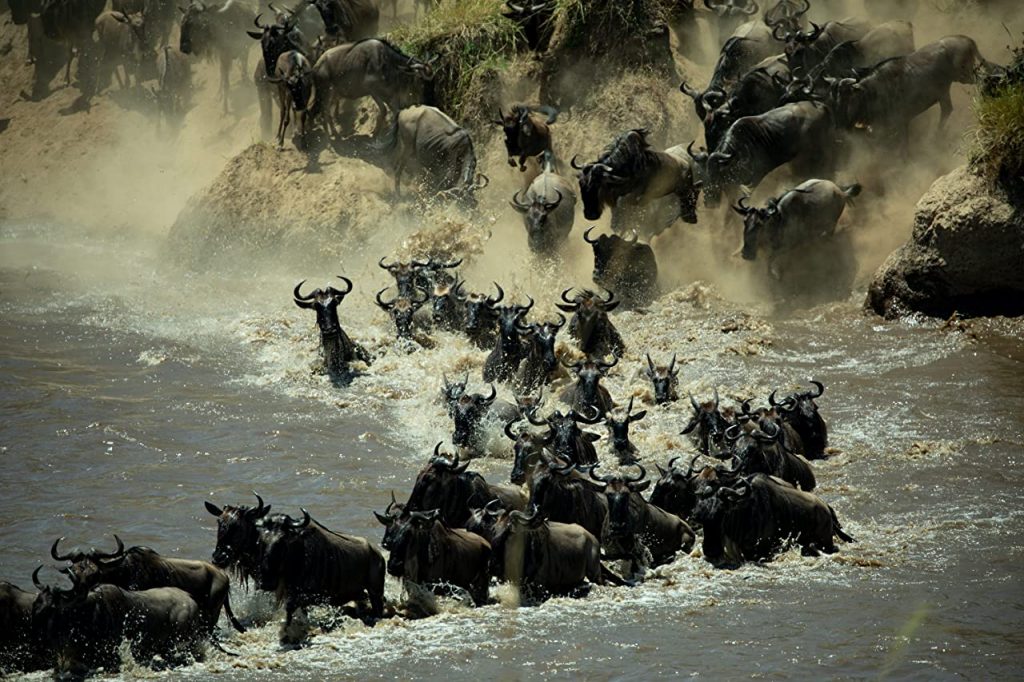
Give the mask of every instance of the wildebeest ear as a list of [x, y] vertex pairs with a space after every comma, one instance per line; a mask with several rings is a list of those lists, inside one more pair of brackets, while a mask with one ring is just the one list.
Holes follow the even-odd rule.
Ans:
[[630, 489], [634, 492], [639, 493], [644, 491], [650, 486], [651, 482], [649, 479], [635, 484], [631, 484]]
[[588, 432], [584, 432], [584, 438], [588, 441], [595, 442], [601, 439], [601, 435]]
[[252, 38], [257, 40], [261, 40], [263, 36], [263, 32], [259, 32], [248, 30], [245, 32]]
[[620, 302], [621, 301], [615, 301], [605, 306], [605, 310], [606, 312], [610, 312], [614, 310], [619, 306]]
[[556, 304], [556, 307], [560, 310], [567, 313], [576, 313], [576, 305]]
[[206, 508], [211, 515], [218, 517], [222, 516], [223, 510], [212, 503], [208, 501], [204, 502]]

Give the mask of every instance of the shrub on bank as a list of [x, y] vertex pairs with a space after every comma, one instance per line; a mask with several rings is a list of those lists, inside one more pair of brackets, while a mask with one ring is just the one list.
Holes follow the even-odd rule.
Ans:
[[987, 178], [998, 181], [1006, 187], [1024, 195], [1024, 116], [1024, 45], [1013, 49], [1013, 59], [1004, 72], [991, 75], [983, 80], [979, 95], [975, 102], [977, 124], [972, 162]]

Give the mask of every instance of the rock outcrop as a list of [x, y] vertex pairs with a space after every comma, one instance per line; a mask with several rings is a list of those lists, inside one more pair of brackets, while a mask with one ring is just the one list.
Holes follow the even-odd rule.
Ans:
[[869, 288], [865, 307], [889, 319], [915, 312], [944, 317], [956, 312], [965, 315], [1024, 315], [1024, 206], [1012, 199], [1003, 191], [964, 166], [937, 180], [917, 203], [912, 239], [892, 254], [880, 268]]

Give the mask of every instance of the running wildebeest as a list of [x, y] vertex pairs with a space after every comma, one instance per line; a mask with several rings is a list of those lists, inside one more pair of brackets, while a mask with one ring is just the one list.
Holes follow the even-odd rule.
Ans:
[[594, 239], [589, 236], [594, 227], [590, 227], [583, 234], [584, 240], [592, 247], [594, 263], [592, 275], [595, 284], [609, 290], [624, 292], [622, 298], [628, 307], [637, 307], [649, 304], [658, 295], [658, 268], [654, 252], [650, 245], [639, 243], [637, 231], [633, 230], [633, 238], [628, 240], [616, 235], [600, 235]]
[[529, 247], [533, 253], [546, 256], [554, 256], [557, 249], [568, 239], [573, 227], [577, 197], [575, 189], [570, 181], [555, 172], [553, 162], [546, 156], [542, 172], [531, 182], [522, 199], [519, 192], [515, 193], [510, 203], [515, 210], [522, 214]]
[[187, 8], [180, 8], [183, 14], [181, 23], [179, 46], [182, 53], [218, 61], [220, 72], [220, 92], [224, 112], [228, 112], [230, 73], [230, 67], [235, 60], [240, 64], [243, 77], [248, 77], [246, 65], [250, 44], [244, 30], [254, 21], [254, 13], [242, 4], [229, 0], [222, 6], [216, 7], [197, 0], [192, 0]]
[[645, 373], [652, 383], [656, 405], [664, 405], [678, 400], [678, 382], [679, 370], [675, 369], [676, 361], [676, 354], [674, 354], [668, 366], [662, 367], [656, 366], [648, 353], [646, 357], [648, 366]]
[[561, 295], [562, 302], [555, 305], [560, 311], [573, 314], [568, 329], [570, 335], [577, 340], [579, 348], [586, 355], [605, 356], [611, 354], [620, 358], [625, 351], [625, 345], [619, 333], [607, 315], [619, 305], [613, 292], [606, 289], [607, 298], [600, 299], [594, 292], [584, 289], [571, 300], [567, 297], [572, 288], [563, 291]]
[[352, 282], [343, 276], [338, 276], [346, 285], [346, 291], [339, 290], [329, 285], [324, 289], [316, 289], [307, 296], [301, 294], [300, 289], [305, 280], [298, 283], [293, 291], [294, 301], [299, 308], [315, 310], [321, 339], [321, 351], [327, 372], [333, 375], [339, 375], [348, 371], [348, 365], [354, 361], [360, 361], [370, 365], [371, 357], [363, 347], [353, 342], [341, 327], [337, 312], [338, 306], [353, 287]]

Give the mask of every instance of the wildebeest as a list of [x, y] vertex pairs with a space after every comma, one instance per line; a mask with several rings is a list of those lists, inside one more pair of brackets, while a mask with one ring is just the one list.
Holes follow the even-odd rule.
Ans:
[[929, 44], [906, 56], [889, 59], [874, 66], [864, 75], [854, 78], [845, 78], [835, 83], [833, 99], [839, 125], [848, 128], [866, 128], [879, 133], [884, 137], [895, 135], [906, 153], [909, 143], [909, 124], [916, 117], [936, 104], [940, 106], [939, 131], [943, 128], [952, 111], [950, 89], [953, 82], [970, 84], [976, 82], [976, 67], [987, 63], [981, 56], [974, 40], [964, 35], [951, 35]]
[[397, 118], [401, 109], [425, 102], [425, 86], [435, 76], [431, 65], [409, 56], [390, 43], [378, 38], [370, 38], [353, 43], [347, 43], [327, 49], [317, 60], [314, 69], [316, 100], [313, 111], [315, 116], [324, 116], [328, 131], [333, 135], [339, 134], [332, 116], [335, 101], [339, 98], [351, 100], [371, 96], [378, 108], [375, 135], [385, 134], [387, 116], [389, 111]]
[[758, 3], [753, 0], [705, 0], [704, 5], [716, 15], [717, 31], [720, 43], [726, 38], [730, 36], [745, 22], [750, 21], [750, 17], [756, 15], [760, 10]]
[[828, 445], [827, 424], [821, 416], [814, 401], [824, 393], [824, 386], [821, 382], [811, 381], [817, 390], [795, 392], [778, 403], [775, 398], [776, 391], [772, 391], [769, 397], [770, 404], [778, 410], [784, 422], [790, 425], [799, 435], [803, 444], [805, 456], [809, 459], [825, 458], [825, 449]]
[[433, 325], [437, 328], [454, 332], [462, 330], [465, 324], [466, 309], [465, 304], [456, 294], [458, 288], [461, 282], [457, 275], [453, 282], [442, 284], [435, 284], [431, 299], [431, 317]]
[[[513, 379], [528, 350], [520, 328], [522, 319], [534, 305], [533, 299], [528, 297], [530, 302], [524, 306], [514, 305], [494, 306], [498, 322], [498, 336], [494, 347], [488, 355], [483, 366], [483, 381], [488, 382], [508, 382]], [[499, 292], [499, 298], [503, 298], [503, 292], [500, 286], [494, 283]]]
[[395, 177], [395, 193], [400, 194], [401, 177], [409, 166], [420, 170], [422, 189], [429, 195], [449, 195], [471, 206], [475, 206], [474, 192], [486, 186], [488, 179], [476, 171], [477, 160], [469, 133], [436, 107], [413, 106], [404, 109], [398, 114], [392, 127], [384, 137], [380, 147], [384, 154], [390, 156]]
[[572, 184], [565, 178], [555, 172], [554, 165], [550, 159], [546, 159], [541, 173], [531, 182], [522, 199], [519, 192], [515, 193], [510, 203], [515, 210], [522, 214], [527, 236], [527, 243], [533, 253], [546, 256], [553, 256], [556, 249], [568, 239], [574, 223], [575, 209], [577, 196]]
[[754, 260], [761, 245], [768, 251], [769, 269], [777, 278], [781, 275], [774, 270], [773, 261], [780, 252], [806, 249], [833, 235], [839, 219], [848, 203], [861, 192], [860, 184], [840, 186], [828, 180], [811, 179], [777, 197], [768, 200], [763, 208], [754, 208], [746, 205], [745, 198], [732, 208], [744, 218], [742, 257], [746, 260]]
[[580, 429], [579, 423], [591, 425], [599, 423], [600, 419], [597, 415], [592, 417], [582, 415], [571, 409], [565, 414], [558, 410], [542, 419], [535, 414], [525, 415], [532, 425], [548, 427], [548, 433], [543, 437], [550, 445], [551, 450], [556, 456], [577, 466], [591, 465], [597, 462], [597, 454], [593, 443], [601, 438], [596, 434]]
[[32, 628], [32, 612], [37, 593], [24, 590], [9, 582], [0, 581], [0, 675], [38, 670], [49, 666], [49, 659], [42, 640]]
[[678, 400], [678, 382], [679, 370], [675, 369], [676, 363], [676, 353], [672, 357], [670, 363], [664, 367], [656, 366], [648, 353], [646, 357], [648, 366], [645, 373], [652, 383], [655, 403], [659, 405], [664, 405]]
[[723, 487], [713, 494], [700, 500], [695, 510], [695, 517], [704, 527], [703, 549], [704, 558], [717, 566], [735, 566], [746, 560], [768, 560], [789, 540], [798, 544], [806, 555], [816, 555], [820, 552], [831, 553], [837, 551], [833, 537], [838, 537], [846, 543], [854, 540], [843, 531], [832, 508], [814, 495], [796, 489], [786, 483], [762, 474], [739, 479], [734, 487]]
[[262, 556], [259, 576], [260, 588], [275, 593], [278, 600], [286, 606], [285, 633], [296, 611], [317, 604], [328, 604], [339, 607], [369, 597], [372, 616], [383, 616], [385, 571], [385, 561], [379, 549], [363, 538], [335, 532], [312, 520], [308, 511], [303, 508], [301, 521], [282, 514], [266, 516], [258, 522]]
[[832, 174], [835, 149], [835, 127], [832, 113], [829, 107], [819, 102], [798, 102], [780, 106], [763, 114], [741, 118], [731, 125], [714, 152], [694, 154], [689, 146], [690, 155], [705, 175], [705, 199], [712, 206], [719, 201], [723, 189], [742, 184], [754, 189], [770, 171], [787, 163], [791, 165], [795, 174], [816, 177], [827, 177]]
[[786, 43], [785, 52], [791, 71], [807, 73], [819, 64], [834, 47], [840, 43], [859, 39], [865, 36], [873, 27], [866, 21], [855, 19], [845, 19], [841, 21], [830, 21], [821, 26], [811, 22], [811, 29], [807, 31], [793, 30], [787, 31], [781, 26], [773, 27], [773, 37]]
[[527, 349], [515, 378], [515, 384], [520, 391], [531, 392], [551, 382], [560, 373], [560, 365], [555, 348], [556, 337], [559, 331], [566, 323], [566, 318], [559, 313], [559, 321], [520, 325], [519, 330], [524, 337]]
[[670, 459], [666, 468], [656, 465], [660, 477], [655, 483], [650, 496], [650, 502], [667, 512], [671, 513], [684, 520], [689, 520], [697, 501], [696, 491], [693, 482], [693, 477], [698, 470], [694, 467], [701, 455], [697, 454], [692, 457], [687, 468], [683, 470], [676, 463], [682, 458], [677, 456]]
[[527, 169], [527, 159], [532, 159], [538, 164], [542, 156], [552, 160], [554, 156], [551, 143], [551, 133], [549, 126], [557, 120], [558, 111], [552, 106], [532, 106], [524, 104], [513, 104], [506, 114], [499, 106], [497, 119], [493, 122], [502, 127], [509, 165], [514, 167], [518, 164], [519, 170], [524, 173]]
[[458, 400], [465, 394], [469, 377], [467, 371], [461, 380], [452, 382], [448, 378], [446, 374], [442, 374], [443, 383], [441, 391], [441, 399], [445, 406], [449, 416], [453, 418]]
[[805, 458], [790, 451], [784, 446], [782, 428], [771, 422], [740, 419], [738, 423], [731, 426], [726, 430], [725, 439], [730, 444], [732, 453], [739, 459], [741, 470], [744, 474], [761, 473], [774, 476], [806, 491], [812, 491], [816, 486], [816, 480], [812, 468]]
[[553, 437], [550, 431], [546, 434], [535, 433], [528, 428], [520, 429], [517, 434], [513, 428], [518, 419], [507, 422], [504, 428], [504, 433], [512, 441], [513, 465], [510, 474], [510, 482], [516, 485], [526, 485], [528, 489], [532, 489], [534, 477], [541, 467], [546, 468], [550, 459], [544, 450], [550, 443]]
[[437, 283], [439, 270], [457, 268], [462, 262], [461, 258], [451, 261], [440, 261], [430, 258], [425, 261], [413, 258], [409, 261], [395, 261], [387, 264], [385, 257], [381, 257], [378, 263], [379, 267], [388, 271], [394, 277], [399, 297], [413, 298], [417, 289], [429, 290]]
[[503, 291], [499, 288], [498, 296], [494, 297], [479, 293], [465, 293], [464, 282], [456, 286], [456, 296], [465, 304], [465, 314], [464, 331], [471, 342], [480, 349], [489, 349], [493, 347], [497, 336], [497, 315], [495, 308], [503, 299]]
[[516, 3], [511, 0], [506, 0], [507, 11], [502, 15], [519, 24], [528, 46], [532, 51], [541, 52], [547, 49], [553, 30], [553, 15], [556, 4], [553, 0], [526, 0], [522, 3]]
[[156, 57], [157, 85], [151, 90], [156, 100], [161, 120], [172, 126], [180, 124], [191, 104], [192, 90], [192, 79], [191, 64], [187, 56], [176, 48], [168, 45], [158, 49]]
[[382, 300], [382, 294], [389, 288], [386, 287], [377, 292], [375, 299], [378, 306], [390, 316], [396, 328], [396, 336], [400, 339], [413, 339], [414, 314], [429, 300], [429, 295], [424, 289], [416, 289], [414, 297], [409, 298], [398, 295], [390, 301]]
[[270, 512], [272, 505], [265, 505], [262, 498], [254, 492], [259, 506], [253, 507], [242, 505], [227, 505], [221, 508], [208, 501], [204, 503], [208, 512], [217, 519], [216, 545], [212, 555], [213, 564], [218, 567], [230, 570], [245, 584], [251, 577], [258, 580], [260, 568], [260, 542], [257, 522]]
[[475, 604], [479, 606], [486, 605], [489, 583], [490, 544], [481, 536], [463, 529], [452, 529], [440, 517], [440, 511], [436, 509], [427, 512], [411, 511], [405, 524], [398, 527], [387, 564], [388, 573], [416, 584], [438, 588], [460, 587], [468, 591]]
[[529, 515], [516, 511], [509, 512], [509, 518], [492, 544], [492, 572], [499, 578], [519, 587], [530, 596], [541, 598], [551, 595], [563, 595], [575, 593], [588, 583], [602, 585], [608, 573], [600, 564], [600, 542], [594, 535], [578, 524], [553, 522], [542, 511], [535, 508]]
[[307, 296], [302, 295], [300, 289], [305, 280], [298, 283], [293, 291], [294, 301], [299, 308], [315, 310], [321, 341], [321, 351], [327, 372], [333, 375], [339, 375], [347, 372], [349, 363], [359, 361], [370, 364], [371, 356], [363, 347], [353, 342], [341, 327], [337, 311], [338, 306], [353, 287], [352, 282], [343, 276], [338, 276], [346, 285], [346, 290], [342, 291], [329, 285], [323, 289], [316, 289]]
[[406, 505], [408, 511], [426, 511], [440, 509], [441, 519], [451, 528], [463, 527], [470, 513], [469, 501], [474, 500], [481, 505], [497, 498], [503, 508], [523, 510], [527, 502], [521, 491], [515, 488], [489, 484], [479, 473], [467, 470], [470, 461], [461, 462], [457, 456], [453, 459], [442, 455], [439, 442], [435, 447], [433, 456], [419, 473]]
[[127, 641], [134, 659], [145, 664], [158, 655], [166, 662], [179, 662], [201, 658], [201, 643], [206, 633], [201, 609], [188, 593], [176, 587], [164, 587], [132, 592], [107, 583], [88, 590], [74, 583], [72, 589], [61, 589], [41, 584], [38, 579], [38, 568], [32, 577], [40, 592], [33, 605], [33, 627], [53, 650], [57, 677], [80, 677], [95, 669], [118, 670], [122, 662], [121, 647]]
[[740, 118], [762, 114], [778, 106], [785, 94], [790, 82], [788, 65], [781, 59], [773, 58], [766, 66], [759, 66], [746, 73], [731, 91], [721, 105], [709, 111], [703, 121], [707, 148], [711, 150], [716, 149], [722, 138], [733, 123]]
[[530, 502], [543, 514], [550, 519], [566, 523], [576, 523], [586, 529], [600, 540], [607, 536], [608, 506], [604, 491], [604, 484], [596, 483], [580, 473], [572, 462], [563, 466], [558, 461], [549, 461], [546, 470], [542, 468], [535, 472], [530, 492]]
[[589, 474], [594, 480], [604, 484], [608, 507], [608, 533], [601, 541], [608, 559], [625, 559], [631, 562], [631, 574], [638, 575], [645, 569], [671, 561], [679, 551], [688, 552], [693, 545], [695, 536], [691, 528], [680, 518], [644, 500], [641, 494], [652, 482], [646, 479], [646, 471], [638, 464], [639, 474], [634, 476], [616, 474], [598, 475], [596, 465], [590, 469]]
[[605, 417], [605, 424], [608, 430], [610, 448], [616, 455], [620, 465], [632, 464], [637, 462], [638, 448], [629, 440], [629, 429], [631, 424], [641, 420], [647, 415], [645, 409], [635, 413], [632, 412], [634, 398], [630, 397], [627, 407], [621, 417], [609, 412]]
[[183, 14], [181, 23], [179, 47], [183, 54], [194, 54], [202, 58], [217, 59], [220, 70], [220, 91], [224, 112], [228, 111], [230, 68], [233, 62], [238, 61], [244, 78], [248, 75], [246, 66], [249, 43], [244, 31], [254, 19], [253, 13], [241, 3], [229, 0], [219, 7], [208, 5], [198, 0], [192, 0], [187, 8], [181, 10]]
[[555, 305], [564, 312], [573, 314], [568, 329], [569, 334], [577, 340], [579, 349], [586, 355], [594, 355], [603, 357], [610, 354], [620, 358], [625, 351], [625, 345], [618, 331], [608, 317], [608, 313], [614, 310], [619, 304], [613, 292], [606, 289], [606, 298], [602, 300], [592, 291], [584, 289], [572, 299], [568, 298], [571, 288], [563, 291], [561, 295], [562, 302]]
[[647, 244], [639, 244], [637, 231], [633, 230], [633, 238], [628, 240], [616, 235], [601, 235], [593, 239], [589, 236], [594, 227], [590, 227], [583, 233], [584, 240], [592, 246], [594, 265], [592, 275], [595, 284], [606, 289], [624, 292], [621, 299], [630, 307], [640, 306], [648, 304], [658, 295], [658, 268], [653, 249]]
[[373, 513], [378, 522], [385, 526], [385, 532], [381, 543], [381, 547], [389, 552], [394, 549], [398, 535], [401, 531], [403, 526], [408, 523], [409, 517], [409, 513], [405, 504], [397, 502], [393, 490], [391, 493], [391, 500], [385, 509], [383, 514], [374, 511]]
[[298, 50], [291, 50], [280, 55], [272, 77], [267, 78], [268, 83], [277, 83], [280, 115], [277, 139], [278, 149], [283, 149], [286, 131], [292, 117], [294, 115], [301, 147], [305, 150], [309, 114], [308, 109], [313, 87], [312, 66], [308, 59]]
[[43, 0], [40, 10], [40, 17], [44, 34], [48, 39], [62, 43], [66, 48], [67, 59], [66, 64], [65, 82], [70, 84], [70, 72], [74, 51], [78, 51], [78, 74], [79, 87], [84, 95], [92, 95], [95, 87], [95, 61], [97, 57], [93, 35], [96, 20], [105, 8], [106, 0]]
[[886, 59], [910, 54], [915, 50], [913, 27], [908, 21], [892, 21], [876, 26], [859, 39], [844, 41], [835, 45], [816, 66], [807, 73], [808, 81], [815, 82], [826, 77], [842, 78], [855, 69], [870, 67]]
[[377, 0], [307, 0], [319, 11], [328, 35], [349, 42], [372, 38], [378, 34], [379, 24], [379, 10]]
[[492, 411], [497, 393], [492, 383], [489, 397], [476, 393], [471, 394], [464, 392], [449, 404], [449, 413], [453, 421], [452, 443], [457, 447], [465, 449], [470, 454], [477, 455], [484, 452], [487, 439], [486, 422], [492, 415]]
[[[137, 86], [141, 83], [141, 62], [153, 54], [153, 48], [146, 16], [142, 13], [125, 14], [120, 12], [104, 12], [97, 17], [95, 27], [100, 55], [100, 63], [97, 73], [97, 90], [105, 89], [109, 85], [112, 71], [122, 89], [132, 86], [132, 75]], [[118, 66], [124, 70], [123, 80]]]
[[720, 456], [725, 445], [725, 432], [731, 424], [719, 408], [718, 389], [716, 387], [715, 396], [711, 401], [704, 403], [699, 403], [690, 395], [690, 405], [693, 409], [693, 415], [688, 423], [680, 433], [684, 435], [689, 434], [697, 448], [704, 455]]
[[68, 561], [69, 565], [65, 572], [73, 576], [74, 582], [82, 589], [91, 589], [101, 584], [109, 584], [130, 590], [143, 590], [162, 587], [176, 587], [188, 593], [202, 611], [204, 624], [208, 631], [213, 630], [222, 609], [234, 628], [243, 633], [243, 628], [233, 614], [230, 605], [230, 579], [224, 570], [208, 562], [188, 560], [162, 556], [148, 547], [135, 546], [126, 550], [116, 534], [117, 550], [113, 554], [96, 552], [60, 554], [57, 546], [63, 538], [58, 538], [51, 547], [51, 556], [57, 561]]
[[598, 358], [588, 358], [584, 361], [567, 364], [563, 361], [566, 367], [572, 369], [576, 376], [576, 382], [565, 389], [561, 396], [562, 400], [570, 405], [573, 411], [579, 414], [592, 414], [601, 419], [614, 407], [614, 403], [609, 392], [600, 382], [607, 372], [617, 364], [619, 358], [614, 358], [609, 364]]
[[[254, 79], [256, 83], [260, 109], [261, 129], [265, 137], [269, 137], [272, 114], [273, 83], [280, 83], [281, 75], [278, 71], [280, 57], [289, 51], [296, 51], [306, 57], [310, 56], [309, 48], [304, 37], [297, 28], [298, 14], [283, 14], [278, 15], [278, 20], [271, 24], [261, 24], [259, 14], [254, 20], [254, 24], [259, 31], [246, 30], [246, 33], [252, 38], [260, 41], [262, 57], [258, 62]], [[283, 65], [286, 70], [289, 65], [287, 60]]]
[[[688, 223], [697, 223], [696, 206], [700, 188], [683, 147], [677, 146], [662, 152], [650, 149], [647, 129], [632, 129], [620, 134], [608, 145], [595, 162], [579, 165], [574, 156], [570, 165], [579, 171], [580, 196], [584, 209], [584, 216], [589, 220], [598, 220], [606, 207], [612, 209], [612, 230], [621, 234], [628, 225], [622, 209], [634, 206], [643, 207], [655, 200], [672, 195], [678, 206], [678, 217]], [[640, 225], [646, 232], [658, 233], [664, 226], [648, 229], [640, 220]]]

